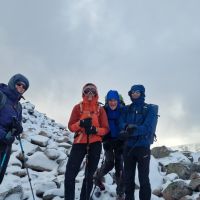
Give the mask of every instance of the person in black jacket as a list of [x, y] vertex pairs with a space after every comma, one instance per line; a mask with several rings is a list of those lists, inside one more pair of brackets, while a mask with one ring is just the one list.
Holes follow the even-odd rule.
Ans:
[[22, 107], [20, 103], [20, 99], [23, 98], [22, 96], [29, 86], [29, 82], [27, 78], [24, 76], [20, 74], [16, 74], [9, 80], [8, 85], [1, 83], [0, 86], [0, 184], [2, 183], [10, 157], [11, 152], [12, 144], [14, 141], [16, 136], [23, 132], [23, 128], [21, 123], [22, 119]]
[[103, 176], [113, 169], [114, 165], [115, 167], [115, 175], [117, 187], [116, 190], [117, 195], [117, 199], [123, 199], [124, 194], [123, 179], [123, 161], [122, 157], [123, 151], [123, 143], [119, 138], [119, 134], [120, 130], [119, 125], [119, 120], [121, 113], [122, 109], [122, 105], [120, 103], [120, 97], [117, 91], [115, 90], [111, 90], [107, 93], [106, 100], [106, 104], [104, 107], [106, 111], [108, 119], [110, 131], [106, 136], [105, 134], [103, 141], [103, 145], [105, 153], [105, 161], [102, 165], [97, 171], [94, 176], [95, 184], [100, 187], [101, 190], [105, 189], [104, 184], [103, 186], [102, 180]]

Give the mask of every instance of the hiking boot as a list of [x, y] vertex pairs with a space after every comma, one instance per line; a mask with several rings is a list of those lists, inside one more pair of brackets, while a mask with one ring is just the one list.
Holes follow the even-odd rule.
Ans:
[[94, 180], [94, 184], [99, 187], [101, 191], [105, 190], [105, 186], [101, 180], [95, 177]]

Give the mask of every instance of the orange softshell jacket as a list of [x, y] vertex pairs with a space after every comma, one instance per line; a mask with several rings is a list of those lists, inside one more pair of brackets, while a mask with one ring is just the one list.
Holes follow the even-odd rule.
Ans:
[[107, 116], [105, 111], [103, 107], [100, 107], [98, 103], [94, 102], [92, 104], [87, 102], [82, 101], [82, 102], [74, 106], [73, 110], [72, 111], [68, 125], [68, 127], [70, 131], [75, 133], [74, 143], [76, 144], [79, 143], [87, 143], [87, 136], [85, 132], [85, 129], [80, 127], [79, 125], [79, 121], [82, 119], [89, 117], [93, 118], [92, 119], [92, 125], [96, 127], [97, 129], [97, 134], [95, 134], [89, 135], [89, 143], [93, 143], [99, 141], [101, 142], [102, 140], [102, 136], [103, 136], [109, 132], [109, 128]]

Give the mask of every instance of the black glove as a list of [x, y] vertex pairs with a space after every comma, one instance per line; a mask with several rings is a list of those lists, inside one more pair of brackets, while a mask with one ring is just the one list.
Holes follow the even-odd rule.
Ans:
[[12, 134], [12, 133], [10, 130], [5, 136], [3, 139], [3, 142], [7, 144], [8, 145], [12, 144], [14, 142], [15, 138]]
[[125, 129], [127, 132], [131, 134], [133, 131], [137, 129], [137, 125], [133, 124], [128, 124]]
[[118, 136], [119, 140], [121, 140], [122, 141], [128, 139], [130, 137], [130, 133], [127, 131], [123, 131], [125, 130], [121, 131], [119, 134], [119, 138]]
[[93, 118], [90, 117], [80, 120], [80, 127], [85, 128], [93, 126], [92, 125], [92, 119]]
[[97, 130], [95, 126], [90, 126], [92, 127], [87, 127], [85, 128], [85, 132], [87, 135], [96, 134], [97, 134]]
[[13, 124], [12, 129], [13, 127], [13, 135], [16, 136], [20, 135], [23, 131], [23, 128], [20, 122], [18, 121], [17, 121]]

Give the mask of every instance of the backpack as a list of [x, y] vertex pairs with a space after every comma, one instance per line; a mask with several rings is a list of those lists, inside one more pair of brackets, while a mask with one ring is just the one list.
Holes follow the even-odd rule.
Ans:
[[159, 115], [158, 114], [159, 106], [155, 104], [146, 104], [143, 109], [144, 109], [144, 112], [146, 112], [145, 114], [146, 116], [147, 112], [150, 108], [151, 109], [154, 115], [151, 126], [150, 136], [149, 140], [151, 145], [152, 144], [154, 144], [152, 143], [157, 141], [156, 129]]
[[[1, 112], [1, 108], [2, 110], [5, 105], [7, 100], [7, 96], [1, 91], [0, 92], [0, 110]], [[18, 110], [22, 110], [22, 107], [20, 102], [17, 102], [17, 104], [15, 108], [13, 109]]]
[[6, 102], [7, 98], [7, 97], [1, 90], [0, 93], [0, 111], [4, 106]]
[[[160, 117], [158, 114], [159, 106], [155, 104], [145, 104], [143, 107], [143, 109], [141, 114], [145, 116], [145, 118], [147, 114], [150, 109], [151, 109], [151, 110], [153, 113], [153, 117], [151, 126], [150, 135], [146, 137], [151, 137], [146, 139], [148, 139], [150, 144], [152, 144], [157, 141], [156, 129], [158, 120], [158, 117]], [[127, 106], [129, 111], [130, 113], [130, 105]]]

